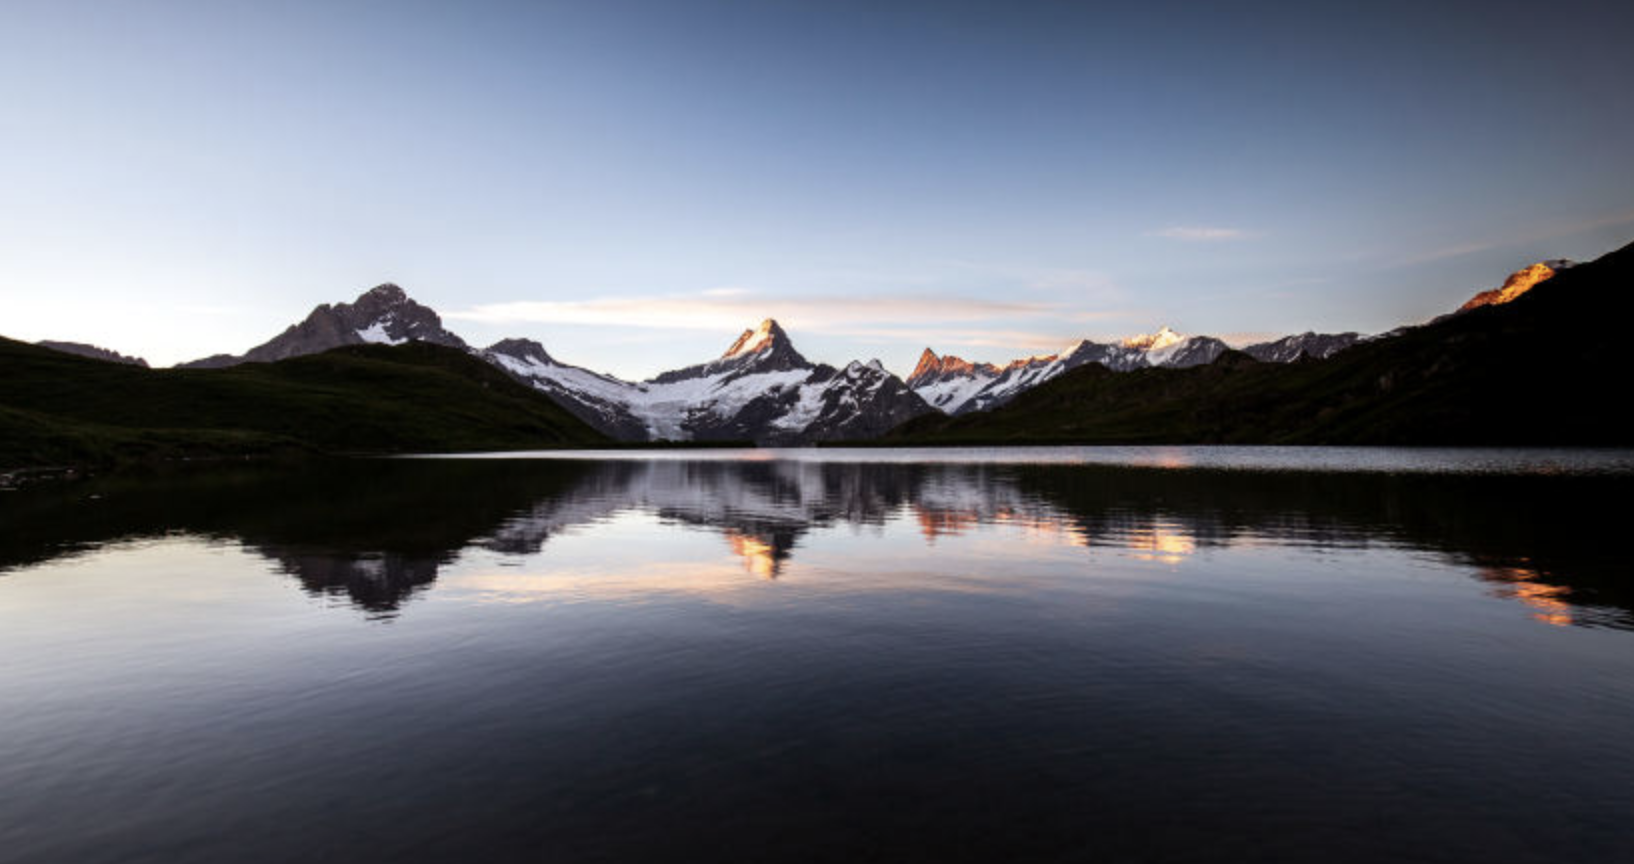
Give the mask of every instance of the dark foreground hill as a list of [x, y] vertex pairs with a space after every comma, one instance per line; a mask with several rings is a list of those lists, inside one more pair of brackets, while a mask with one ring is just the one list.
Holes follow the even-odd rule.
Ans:
[[1099, 365], [1082, 367], [1025, 393], [997, 410], [954, 417], [927, 415], [896, 427], [882, 442], [897, 444], [1162, 443], [1511, 445], [1634, 445], [1634, 418], [1621, 404], [1634, 379], [1634, 355], [1619, 337], [1634, 308], [1634, 245], [1566, 270], [1509, 303], [1471, 309], [1359, 345], [1321, 361], [1305, 360], [1288, 365], [1261, 363], [1239, 352], [1228, 352], [1207, 366], [1114, 373]]
[[226, 369], [154, 370], [84, 358], [10, 340], [0, 340], [0, 469], [42, 465], [97, 465], [150, 459], [258, 455], [283, 452], [361, 453], [542, 448], [593, 445], [608, 440], [546, 398], [461, 350], [420, 342], [394, 346], [355, 346], [269, 364], [249, 363]]

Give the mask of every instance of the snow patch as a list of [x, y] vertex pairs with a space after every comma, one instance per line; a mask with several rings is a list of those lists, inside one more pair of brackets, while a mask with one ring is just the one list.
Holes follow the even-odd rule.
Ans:
[[386, 331], [386, 321], [376, 321], [368, 327], [355, 331], [357, 336], [365, 342], [373, 344], [399, 345], [409, 340], [389, 336]]

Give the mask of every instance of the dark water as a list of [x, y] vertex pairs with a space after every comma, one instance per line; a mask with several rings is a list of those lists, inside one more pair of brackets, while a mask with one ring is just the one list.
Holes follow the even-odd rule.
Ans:
[[60, 483], [0, 494], [0, 862], [1034, 860], [1115, 861], [1634, 861], [1634, 571], [1625, 541], [1633, 482], [1622, 454], [1250, 451], [1152, 450], [1105, 458], [892, 453], [678, 454], [598, 460], [418, 460], [194, 471]]

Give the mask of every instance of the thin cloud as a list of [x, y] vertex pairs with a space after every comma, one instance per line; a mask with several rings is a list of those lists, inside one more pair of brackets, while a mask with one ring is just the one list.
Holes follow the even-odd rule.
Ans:
[[693, 294], [605, 298], [576, 301], [525, 301], [480, 305], [446, 314], [448, 319], [498, 325], [533, 323], [719, 331], [737, 329], [771, 316], [786, 325], [813, 332], [842, 333], [881, 323], [987, 321], [996, 319], [1037, 317], [1059, 313], [1058, 304], [941, 296], [883, 295], [864, 297], [770, 297], [739, 289], [714, 289]]
[[[1019, 349], [1036, 353], [1054, 353], [1076, 344], [1081, 337], [1064, 336], [1059, 333], [1005, 329], [944, 328], [924, 329], [902, 328], [877, 328], [846, 334], [864, 342], [889, 343], [921, 343], [940, 354], [949, 353], [950, 348], [977, 348], [1000, 349], [1011, 352]], [[1004, 363], [1016, 358], [1009, 353], [990, 357], [964, 357], [971, 361]]]
[[1557, 239], [1601, 228], [1615, 227], [1634, 222], [1634, 211], [1623, 211], [1563, 224], [1554, 224], [1526, 233], [1463, 243], [1426, 251], [1391, 263], [1387, 269], [1416, 266], [1511, 246]]
[[1252, 236], [1249, 232], [1240, 229], [1216, 226], [1173, 226], [1149, 232], [1147, 236], [1158, 237], [1193, 242], [1215, 242], [1247, 239]]
[[1273, 341], [1289, 334], [1266, 331], [1240, 331], [1223, 334], [1217, 337], [1232, 347], [1239, 349], [1249, 345]]

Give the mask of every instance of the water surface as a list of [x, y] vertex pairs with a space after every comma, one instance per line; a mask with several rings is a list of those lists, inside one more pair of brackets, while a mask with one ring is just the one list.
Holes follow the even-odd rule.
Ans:
[[1620, 861], [1634, 846], [1634, 593], [1621, 534], [1631, 482], [1625, 454], [1586, 451], [1334, 451], [1066, 448], [1048, 451], [771, 451], [381, 461], [180, 471], [48, 485], [0, 495], [0, 861], [1227, 860]]

